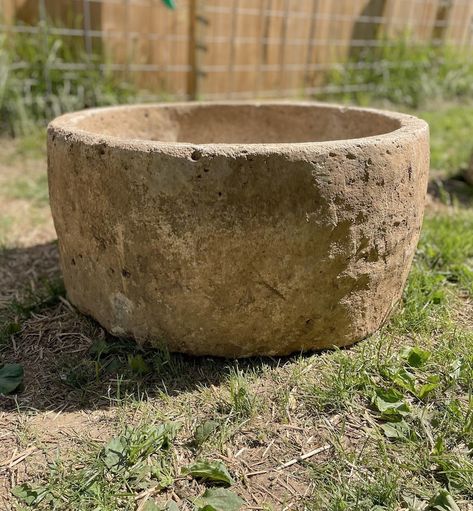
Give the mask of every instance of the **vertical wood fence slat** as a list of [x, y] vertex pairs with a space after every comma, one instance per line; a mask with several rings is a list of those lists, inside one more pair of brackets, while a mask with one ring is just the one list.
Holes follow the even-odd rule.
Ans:
[[[263, 67], [267, 65], [269, 61], [269, 36], [271, 29], [271, 23], [272, 19], [270, 13], [272, 10], [273, 4], [273, 0], [267, 0], [267, 9], [265, 15], [265, 20], [263, 36], [263, 40], [261, 44], [261, 57], [262, 61], [261, 72], [263, 72]], [[261, 82], [263, 85], [263, 87], [266, 87], [268, 73], [264, 72], [261, 78]]]
[[126, 79], [130, 81], [131, 75], [130, 67], [132, 58], [132, 47], [130, 33], [130, 0], [123, 0], [125, 8], [125, 14], [123, 22], [123, 28], [126, 35], [125, 37], [126, 55]]
[[239, 0], [233, 0], [231, 12], [231, 28], [229, 46], [229, 51], [228, 70], [227, 81], [230, 83], [234, 83], [235, 60], [236, 50], [236, 43], [235, 39], [237, 34], [238, 23], [239, 7]]
[[189, 53], [188, 58], [189, 64], [189, 68], [187, 84], [187, 96], [191, 99], [195, 100], [198, 95], [197, 79], [198, 67], [197, 42], [197, 31], [196, 27], [197, 21], [197, 4], [198, 0], [190, 0], [189, 5], [189, 45], [188, 43]]
[[279, 77], [278, 81], [280, 90], [284, 90], [285, 76], [285, 71], [286, 53], [287, 49], [286, 46], [288, 27], [290, 12], [290, 0], [285, 0], [284, 2], [283, 17], [281, 27], [281, 33], [279, 45]]
[[448, 24], [450, 17], [452, 9], [453, 3], [449, 0], [446, 1], [442, 0], [438, 4], [434, 20], [434, 24], [431, 36], [433, 40], [444, 40], [447, 33]]
[[254, 73], [255, 85], [254, 85], [256, 96], [262, 88], [262, 84], [264, 83], [263, 76], [263, 68], [265, 61], [265, 53], [266, 46], [264, 41], [267, 30], [267, 26], [268, 18], [265, 11], [269, 8], [270, 0], [261, 0], [260, 4], [259, 15], [259, 36], [260, 44], [258, 54], [258, 60], [255, 75]]
[[[43, 51], [46, 56], [49, 52], [48, 31], [48, 23], [46, 7], [45, 0], [38, 0], [38, 7], [40, 26], [41, 28]], [[46, 87], [47, 94], [46, 95], [46, 100], [50, 107], [50, 100], [52, 93], [52, 87], [48, 63], [46, 62], [43, 70]]]
[[87, 57], [90, 64], [92, 56], [92, 41], [90, 33], [91, 29], [90, 10], [90, 5], [89, 0], [83, 0], [82, 6], [83, 10], [83, 17], [84, 37], [84, 41], [86, 52]]
[[319, 7], [319, 0], [312, 0], [312, 6], [310, 24], [308, 37], [307, 44], [306, 68], [304, 76], [304, 85], [309, 88], [311, 81], [311, 74], [310, 66], [313, 61], [313, 55], [315, 46], [316, 28], [316, 17]]

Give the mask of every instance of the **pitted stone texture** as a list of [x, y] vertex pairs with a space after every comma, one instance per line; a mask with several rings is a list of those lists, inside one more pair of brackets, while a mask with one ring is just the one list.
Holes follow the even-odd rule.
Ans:
[[141, 342], [165, 343], [171, 351], [227, 356], [273, 355], [352, 344], [380, 328], [401, 296], [421, 229], [429, 163], [428, 127], [423, 121], [401, 114], [310, 103], [215, 104], [187, 103], [96, 109], [63, 116], [50, 123], [48, 140], [50, 200], [58, 237], [62, 268], [69, 300], [82, 311], [92, 316], [114, 335], [132, 336]]

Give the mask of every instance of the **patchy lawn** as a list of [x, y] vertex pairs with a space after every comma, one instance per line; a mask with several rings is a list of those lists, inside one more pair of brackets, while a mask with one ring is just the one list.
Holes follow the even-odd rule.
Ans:
[[0, 509], [123, 510], [222, 510], [243, 509], [266, 510], [473, 510], [473, 215], [471, 192], [461, 180], [443, 180], [437, 175], [416, 259], [402, 301], [389, 324], [379, 333], [349, 349], [282, 358], [262, 358], [237, 361], [172, 355], [165, 350], [142, 350], [132, 343], [111, 338], [93, 321], [77, 313], [65, 297], [60, 278], [55, 237], [45, 196], [45, 165], [33, 140], [5, 144], [0, 166], [0, 219], [4, 247], [0, 255], [0, 363], [20, 363], [24, 369], [24, 383], [18, 394], [0, 397]]
[[435, 109], [417, 112], [417, 114], [428, 122], [430, 126], [431, 136], [431, 163], [432, 169], [446, 172], [450, 175], [457, 173], [459, 169], [464, 168], [468, 163], [473, 152], [473, 106], [471, 105], [442, 105]]

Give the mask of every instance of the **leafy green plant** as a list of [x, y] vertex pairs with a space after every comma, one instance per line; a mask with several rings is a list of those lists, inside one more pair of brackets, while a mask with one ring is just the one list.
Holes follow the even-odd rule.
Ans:
[[440, 45], [413, 42], [407, 35], [397, 40], [381, 37], [376, 46], [368, 46], [359, 52], [356, 57], [327, 76], [326, 81], [332, 86], [345, 87], [370, 86], [368, 91], [346, 93], [346, 98], [364, 104], [369, 100], [387, 100], [393, 103], [416, 108], [436, 99], [447, 100], [467, 98], [473, 94], [473, 62], [471, 50], [455, 48], [448, 45]]
[[48, 492], [47, 488], [41, 486], [37, 486], [31, 485], [27, 483], [23, 483], [16, 486], [12, 489], [12, 493], [17, 499], [21, 501], [28, 506], [38, 505], [48, 496]]
[[[138, 95], [135, 87], [113, 72], [107, 64], [105, 56], [99, 52], [91, 53], [86, 51], [80, 39], [73, 39], [53, 33], [54, 23], [50, 20], [38, 22], [36, 32], [21, 31], [0, 36], [0, 131], [6, 131], [13, 135], [24, 135], [32, 132], [37, 124], [41, 125], [64, 112], [95, 106], [103, 106], [126, 102]], [[176, 9], [176, 0], [161, 0], [168, 9]], [[71, 28], [80, 21], [74, 19]]]
[[430, 500], [424, 511], [460, 511], [460, 509], [451, 495], [445, 490], [442, 490]]
[[212, 420], [207, 420], [197, 426], [194, 433], [193, 444], [198, 447], [199, 447], [203, 444], [217, 431], [219, 427], [219, 422]]
[[15, 391], [22, 384], [23, 380], [23, 373], [24, 375], [23, 367], [19, 364], [7, 363], [0, 366], [0, 394], [9, 394]]
[[438, 170], [445, 171], [450, 175], [458, 173], [459, 169], [464, 168], [468, 165], [470, 157], [473, 152], [473, 141], [471, 134], [473, 131], [473, 110], [472, 106], [464, 103], [460, 105], [434, 105], [420, 111], [414, 111], [413, 114], [423, 119], [429, 123], [431, 147], [431, 168]]
[[392, 388], [387, 390], [378, 388], [380, 389], [376, 389], [375, 393], [372, 399], [373, 405], [380, 414], [380, 418], [393, 422], [401, 421], [404, 416], [409, 415], [410, 409], [404, 398], [403, 394]]
[[190, 475], [195, 478], [219, 484], [231, 486], [234, 482], [227, 468], [223, 462], [219, 461], [211, 461], [204, 460], [195, 462], [188, 466], [183, 468], [182, 473], [185, 475]]
[[408, 365], [414, 368], [419, 368], [424, 365], [431, 356], [430, 352], [419, 347], [415, 346], [416, 347], [411, 347], [404, 349], [401, 353], [401, 357], [406, 361]]
[[136, 428], [126, 427], [122, 434], [112, 439], [97, 452], [92, 452], [81, 462], [81, 468], [73, 470], [62, 465], [59, 461], [51, 465], [48, 481], [44, 484], [32, 485], [25, 483], [14, 488], [13, 493], [18, 499], [30, 506], [69, 510], [78, 506], [82, 509], [117, 509], [121, 498], [133, 491], [142, 491], [150, 488], [161, 489], [171, 485], [174, 479], [170, 448], [181, 423], [167, 422], [156, 425], [148, 424]]
[[[16, 136], [32, 132], [37, 124], [43, 124], [64, 112], [89, 107], [123, 102], [136, 94], [135, 90], [116, 75], [99, 66], [104, 63], [101, 55], [86, 55], [83, 49], [48, 31], [46, 25], [40, 24], [38, 33], [18, 33], [0, 38], [0, 129]], [[68, 64], [74, 64], [74, 69], [66, 72], [62, 68]]]
[[132, 354], [128, 355], [128, 364], [133, 373], [140, 375], [144, 375], [150, 373], [151, 369], [141, 354]]
[[168, 449], [177, 432], [180, 427], [180, 423], [165, 423], [157, 426], [149, 426], [136, 430], [132, 428], [126, 428], [123, 434], [112, 439], [102, 450], [100, 457], [104, 465], [109, 472], [127, 480], [127, 485], [131, 487], [140, 488], [150, 480], [154, 480], [161, 488], [172, 484], [173, 479], [171, 469], [168, 465], [167, 460], [161, 456], [162, 450]]
[[206, 490], [202, 496], [196, 499], [194, 503], [197, 507], [197, 511], [239, 511], [244, 504], [243, 500], [231, 491], [221, 488], [212, 488]]
[[241, 371], [237, 369], [230, 375], [229, 382], [230, 402], [233, 414], [240, 419], [246, 419], [254, 415], [256, 408], [256, 397], [252, 392], [245, 377]]

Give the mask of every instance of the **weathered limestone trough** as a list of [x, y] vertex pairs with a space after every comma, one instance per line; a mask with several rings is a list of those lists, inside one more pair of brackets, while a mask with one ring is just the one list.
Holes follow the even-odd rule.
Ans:
[[171, 351], [228, 356], [269, 355], [347, 345], [370, 335], [385, 321], [401, 295], [418, 239], [423, 213], [429, 162], [428, 128], [426, 123], [409, 115], [312, 103], [188, 103], [118, 107], [90, 110], [61, 116], [50, 124], [48, 142], [51, 205], [58, 237], [62, 268], [69, 300], [114, 334], [167, 345]]

